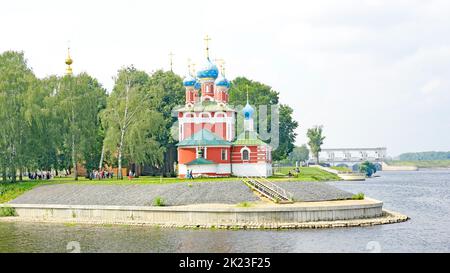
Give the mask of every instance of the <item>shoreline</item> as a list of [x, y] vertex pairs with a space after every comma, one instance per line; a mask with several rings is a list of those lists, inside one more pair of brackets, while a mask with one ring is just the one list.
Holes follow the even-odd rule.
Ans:
[[196, 228], [245, 229], [288, 229], [369, 226], [402, 222], [408, 220], [408, 216], [382, 209], [383, 202], [373, 199], [367, 198], [363, 200], [352, 200], [309, 202], [299, 202], [291, 204], [272, 204], [264, 202], [251, 202], [248, 207], [226, 204], [204, 204], [177, 206], [161, 207], [121, 206], [53, 205], [31, 204], [2, 204], [0, 207], [12, 207], [18, 216], [0, 217], [0, 221], [68, 223], [134, 225], [169, 227]]
[[400, 223], [410, 220], [408, 216], [392, 211], [383, 209], [383, 213], [380, 217], [361, 219], [342, 220], [330, 221], [318, 221], [310, 222], [271, 224], [273, 223], [261, 224], [231, 225], [190, 225], [168, 224], [155, 224], [132, 222], [97, 221], [55, 220], [40, 220], [20, 217], [16, 216], [0, 217], [0, 222], [11, 223], [31, 223], [54, 224], [83, 225], [98, 225], [103, 226], [107, 225], [118, 226], [137, 226], [148, 227], [171, 228], [202, 229], [222, 229], [226, 230], [267, 229], [275, 229], [279, 230], [292, 229], [319, 229], [334, 228], [357, 227], [366, 227], [380, 225]]

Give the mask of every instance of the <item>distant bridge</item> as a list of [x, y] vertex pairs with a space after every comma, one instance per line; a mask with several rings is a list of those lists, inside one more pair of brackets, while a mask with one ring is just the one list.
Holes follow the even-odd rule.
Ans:
[[359, 168], [359, 164], [365, 161], [373, 162], [377, 167], [380, 171], [382, 167], [382, 162], [385, 161], [387, 153], [386, 154], [387, 149], [384, 147], [379, 147], [377, 148], [335, 148], [323, 149], [319, 154], [319, 162], [327, 163], [333, 166], [345, 166], [356, 170]]

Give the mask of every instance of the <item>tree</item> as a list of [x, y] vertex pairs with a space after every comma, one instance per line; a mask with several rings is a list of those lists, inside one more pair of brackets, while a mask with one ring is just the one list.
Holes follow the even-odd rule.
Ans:
[[30, 137], [27, 141], [27, 166], [28, 170], [38, 169], [45, 170], [57, 169], [61, 166], [58, 161], [58, 155], [61, 151], [62, 142], [61, 131], [61, 118], [56, 111], [58, 102], [55, 96], [59, 80], [56, 76], [51, 76], [37, 82], [34, 88], [31, 89], [24, 102], [26, 110], [26, 120], [30, 125]]
[[[293, 150], [296, 136], [295, 130], [299, 126], [297, 121], [294, 120], [292, 116], [293, 112], [292, 108], [287, 105], [279, 104], [279, 93], [269, 86], [259, 82], [250, 80], [244, 77], [238, 77], [233, 80], [229, 92], [229, 103], [236, 106], [245, 104], [247, 97], [247, 90], [249, 97], [250, 103], [258, 109], [261, 106], [267, 106], [267, 119], [260, 119], [255, 129], [262, 135], [264, 135], [260, 127], [267, 124], [267, 134], [272, 131], [271, 124], [272, 118], [272, 114], [270, 110], [270, 106], [279, 105], [279, 132], [278, 147], [272, 151], [272, 156], [273, 160], [281, 160], [287, 158], [287, 155]], [[265, 138], [262, 139], [269, 142]]]
[[296, 162], [306, 162], [309, 158], [309, 151], [306, 145], [304, 143], [302, 146], [298, 147], [294, 147], [293, 151], [289, 154], [288, 159], [289, 161], [293, 163]]
[[372, 163], [368, 161], [364, 161], [359, 167], [359, 171], [365, 174], [366, 174], [367, 177], [371, 177], [377, 170], [376, 171], [376, 166]]
[[152, 101], [156, 96], [156, 90], [144, 88], [148, 85], [149, 77], [145, 72], [137, 70], [133, 66], [119, 70], [112, 93], [108, 99], [106, 108], [102, 113], [102, 123], [106, 127], [105, 144], [105, 150], [116, 156], [118, 164], [118, 178], [122, 179], [122, 173], [123, 159], [125, 159], [130, 163], [147, 164], [159, 164], [162, 162], [164, 149], [157, 140], [158, 133], [163, 129], [163, 119], [162, 114], [154, 110]]
[[93, 167], [98, 161], [98, 156], [100, 155], [101, 141], [98, 137], [99, 117], [99, 112], [105, 107], [106, 91], [96, 80], [85, 73], [76, 76], [66, 75], [61, 79], [57, 89], [56, 98], [58, 102], [58, 114], [62, 119], [61, 124], [62, 128], [61, 132], [64, 145], [63, 150], [70, 150], [70, 156], [75, 179], [78, 180], [78, 164], [83, 162], [86, 167]]
[[184, 104], [185, 96], [185, 90], [182, 83], [182, 78], [171, 71], [166, 71], [158, 70], [151, 75], [146, 88], [154, 93], [152, 104], [153, 104], [152, 108], [162, 114], [164, 129], [160, 131], [157, 137], [157, 140], [161, 146], [165, 148], [163, 162], [162, 166], [155, 166], [163, 176], [170, 176], [175, 175], [174, 165], [177, 155], [177, 150], [176, 146], [177, 140], [172, 137], [171, 130], [172, 126], [178, 119], [172, 115], [172, 110], [179, 105]]
[[26, 110], [24, 102], [36, 79], [30, 68], [28, 68], [27, 63], [22, 52], [7, 51], [0, 55], [0, 151], [0, 164], [2, 171], [2, 177], [4, 181], [9, 177], [12, 182], [16, 182], [17, 170], [19, 170], [20, 178], [26, 162], [27, 147], [26, 143], [30, 137], [30, 124], [25, 120]]
[[430, 160], [449, 160], [450, 158], [450, 152], [445, 152], [441, 151], [441, 152], [434, 151], [430, 151], [428, 152], [407, 153], [406, 153], [399, 155], [399, 160], [404, 161], [411, 161]]
[[292, 116], [293, 112], [293, 109], [287, 105], [281, 104], [279, 110], [279, 144], [278, 148], [273, 151], [272, 155], [275, 160], [281, 160], [287, 158], [294, 148], [295, 147], [294, 143], [297, 135], [294, 130], [298, 127], [298, 122], [294, 120]]
[[322, 145], [325, 138], [322, 134], [323, 128], [322, 126], [316, 126], [307, 130], [307, 138], [308, 136], [309, 140], [308, 144], [312, 153], [316, 160], [316, 164], [319, 164], [319, 153], [321, 150], [321, 145]]

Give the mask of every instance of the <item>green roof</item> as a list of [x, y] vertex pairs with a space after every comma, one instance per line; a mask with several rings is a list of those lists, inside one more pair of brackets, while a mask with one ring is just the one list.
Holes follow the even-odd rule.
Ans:
[[188, 138], [183, 140], [176, 145], [178, 146], [231, 146], [232, 144], [206, 129], [201, 129], [201, 130]]
[[259, 139], [256, 132], [252, 131], [245, 131], [240, 134], [239, 135], [233, 143], [233, 145], [267, 145], [266, 143]]
[[211, 161], [201, 157], [199, 158], [198, 158], [194, 160], [187, 163], [185, 164], [188, 165], [198, 165], [211, 164], [215, 164], [215, 163]]

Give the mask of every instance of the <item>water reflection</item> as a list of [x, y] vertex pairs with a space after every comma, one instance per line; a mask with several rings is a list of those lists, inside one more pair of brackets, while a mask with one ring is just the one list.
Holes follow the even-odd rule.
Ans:
[[372, 251], [393, 252], [450, 252], [450, 171], [398, 172], [381, 173], [381, 177], [368, 180], [364, 182], [334, 182], [330, 184], [352, 192], [363, 192], [368, 196], [384, 201], [386, 208], [404, 213], [411, 217], [410, 221], [398, 224], [359, 228], [348, 228], [309, 230], [234, 230], [172, 229], [136, 226], [110, 226], [22, 223], [0, 223], [0, 252], [68, 252], [67, 247], [68, 242], [79, 242], [81, 252], [368, 252]]

